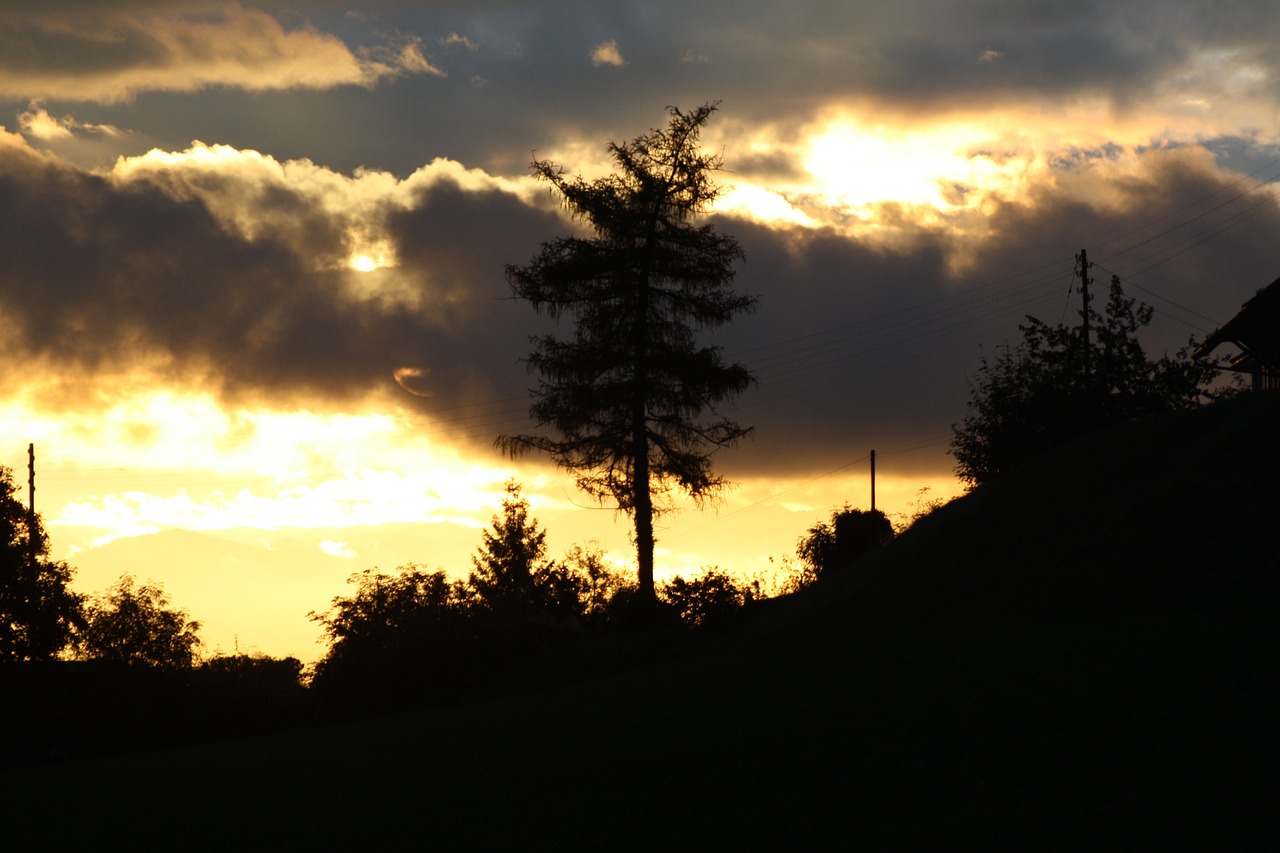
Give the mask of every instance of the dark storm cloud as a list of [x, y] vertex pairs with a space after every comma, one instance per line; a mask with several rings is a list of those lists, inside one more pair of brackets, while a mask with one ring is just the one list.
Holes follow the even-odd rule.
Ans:
[[[739, 289], [761, 296], [759, 312], [734, 324], [721, 336], [728, 356], [754, 369], [761, 380], [734, 411], [735, 418], [756, 426], [756, 438], [723, 458], [730, 472], [806, 470], [819, 473], [864, 456], [869, 449], [902, 454], [894, 463], [899, 471], [950, 467], [945, 451], [951, 424], [962, 420], [982, 353], [1021, 339], [1018, 327], [1029, 313], [1049, 323], [1078, 323], [1079, 296], [1071, 291], [1075, 252], [1085, 248], [1094, 264], [1095, 294], [1104, 294], [1112, 273], [1119, 275], [1128, 295], [1155, 306], [1157, 316], [1141, 337], [1150, 355], [1175, 352], [1193, 336], [1200, 338], [1233, 315], [1241, 303], [1280, 274], [1274, 235], [1280, 231], [1280, 208], [1271, 189], [1216, 171], [1204, 151], [1149, 152], [1127, 178], [1093, 183], [1087, 175], [1065, 175], [1021, 201], [998, 203], [987, 221], [991, 233], [982, 239], [921, 229], [911, 241], [891, 249], [825, 232], [783, 232], [726, 219], [721, 226], [741, 239], [748, 259], [738, 274]], [[952, 273], [952, 262], [960, 253], [970, 258], [962, 273]]]
[[[406, 362], [406, 366], [422, 369], [440, 388], [437, 403], [463, 399], [476, 403], [508, 402], [507, 408], [521, 408], [531, 381], [519, 361], [528, 353], [530, 336], [551, 329], [525, 305], [512, 300], [504, 275], [505, 265], [525, 263], [541, 243], [567, 230], [563, 219], [547, 211], [528, 207], [499, 191], [468, 191], [445, 181], [418, 196], [415, 206], [389, 215], [386, 227], [397, 247], [404, 274], [437, 294], [438, 317], [447, 333], [442, 345], [417, 362]], [[481, 443], [490, 443], [493, 436], [483, 435]]]
[[[5, 380], [16, 388], [43, 369], [50, 385], [85, 383], [107, 396], [111, 379], [139, 366], [162, 371], [167, 382], [213, 389], [231, 400], [340, 403], [382, 389], [423, 412], [456, 420], [459, 437], [487, 447], [497, 432], [525, 429], [519, 421], [458, 420], [472, 413], [524, 409], [528, 336], [548, 329], [527, 306], [509, 300], [502, 267], [528, 260], [540, 243], [570, 230], [545, 201], [535, 208], [475, 177], [421, 179], [413, 196], [376, 209], [401, 266], [360, 277], [341, 266], [355, 248], [346, 221], [299, 189], [207, 170], [187, 176], [152, 168], [126, 178], [88, 172], [31, 150], [10, 136], [0, 149], [0, 312], [6, 320]], [[1245, 299], [1280, 273], [1274, 242], [1280, 219], [1271, 191], [1219, 168], [1202, 148], [1144, 152], [1076, 152], [1045, 182], [1017, 200], [994, 201], [979, 229], [916, 224], [898, 215], [893, 236], [848, 237], [833, 230], [781, 229], [725, 217], [717, 227], [739, 238], [747, 255], [736, 287], [760, 298], [759, 310], [716, 335], [728, 355], [756, 371], [761, 382], [729, 413], [756, 428], [756, 438], [723, 458], [727, 471], [823, 472], [876, 450], [901, 453], [898, 468], [945, 469], [949, 425], [961, 419], [981, 349], [1018, 339], [1018, 325], [1029, 312], [1051, 323], [1075, 316], [1068, 292], [1074, 252], [1088, 247], [1101, 289], [1113, 271], [1160, 312], [1147, 343], [1158, 353], [1229, 318]], [[250, 199], [256, 230], [237, 230], [204, 199], [233, 198], [258, 185]], [[420, 397], [401, 391], [393, 376], [407, 367], [406, 382]], [[352, 283], [384, 283], [387, 289], [363, 292]]]
[[422, 53], [417, 38], [388, 33], [353, 50], [331, 33], [323, 33], [304, 20], [290, 28], [280, 19], [261, 10], [227, 2], [200, 3], [84, 4], [77, 13], [58, 3], [49, 8], [11, 8], [0, 22], [0, 97], [58, 100], [80, 102], [123, 102], [147, 91], [194, 91], [221, 86], [252, 91], [307, 88], [322, 89], [353, 85], [366, 86], [403, 74], [439, 74]]
[[[398, 286], [410, 288], [409, 299], [385, 299], [351, 290], [352, 271], [331, 268], [350, 248], [340, 226], [278, 191], [260, 196], [257, 206], [264, 219], [291, 211], [306, 217], [300, 230], [310, 236], [299, 244], [295, 231], [244, 236], [227, 229], [199, 200], [178, 197], [159, 180], [120, 181], [77, 170], [13, 144], [0, 146], [0, 250], [7, 261], [0, 270], [0, 310], [7, 324], [5, 378], [11, 386], [31, 382], [33, 369], [49, 371], [49, 382], [80, 389], [140, 367], [161, 371], [169, 383], [213, 390], [231, 399], [261, 400], [282, 405], [308, 399], [334, 402], [393, 387], [393, 373], [404, 366], [425, 368], [425, 386], [437, 405], [461, 405], [468, 394], [517, 393], [524, 377], [508, 377], [525, 342], [503, 325], [502, 261], [527, 255], [535, 246], [522, 237], [549, 217], [508, 197], [463, 197], [445, 185], [441, 200], [425, 193], [418, 209], [395, 220], [409, 263]], [[416, 227], [446, 229], [444, 240], [413, 232]], [[98, 385], [98, 395], [109, 399], [113, 389]]]
[[[1144, 4], [1036, 4], [1031, 12], [1018, 3], [979, 4], [911, 3], [865, 5], [833, 2], [800, 4], [647, 4], [644, 16], [628, 4], [552, 7], [538, 18], [511, 25], [520, 53], [484, 49], [468, 59], [467, 75], [431, 89], [430, 97], [449, 118], [447, 126], [423, 111], [416, 120], [445, 142], [456, 140], [450, 155], [486, 164], [521, 165], [529, 148], [551, 148], [568, 135], [589, 139], [626, 139], [638, 120], [672, 104], [688, 106], [714, 99], [723, 100], [726, 128], [771, 128], [785, 139], [828, 104], [873, 104], [887, 114], [920, 115], [1015, 109], [1024, 103], [1069, 105], [1079, 97], [1097, 97], [1124, 113], [1154, 95], [1176, 99], [1215, 96], [1228, 73], [1246, 66], [1261, 76], [1255, 96], [1275, 105], [1278, 58], [1257, 31], [1277, 34], [1280, 13], [1267, 4], [1252, 4], [1252, 23], [1226, 24], [1216, 4], [1178, 4], [1176, 10]], [[601, 37], [615, 38], [628, 63], [625, 68], [590, 68], [584, 57], [593, 44]], [[468, 136], [467, 119], [482, 103], [502, 117], [502, 124]], [[1216, 49], [1218, 66], [1203, 67], [1197, 48]], [[475, 74], [492, 83], [478, 93], [460, 84]], [[423, 82], [399, 87], [397, 97], [426, 90]], [[685, 61], [691, 53], [706, 61]]]
[[[265, 151], [281, 159], [305, 157], [347, 173], [362, 165], [408, 175], [432, 156], [444, 156], [503, 175], [523, 173], [532, 151], [562, 150], [566, 142], [623, 140], [660, 118], [664, 107], [723, 100], [721, 127], [728, 137], [767, 129], [776, 139], [792, 139], [831, 105], [854, 104], [871, 115], [910, 117], [1067, 108], [1082, 98], [1095, 99], [1121, 116], [1152, 109], [1197, 107], [1238, 134], [1269, 120], [1280, 97], [1280, 6], [1260, 0], [1224, 6], [1208, 0], [1105, 2], [973, 2], [921, 0], [876, 4], [815, 0], [797, 3], [653, 0], [611, 3], [559, 0], [534, 5], [494, 0], [437, 3], [381, 2], [354, 4], [313, 0], [292, 3], [128, 2], [93, 4], [95, 19], [120, 21], [122, 37], [106, 41], [74, 2], [22, 2], [0, 23], [0, 79], [16, 113], [33, 97], [46, 97], [57, 115], [62, 102], [128, 92], [136, 101], [126, 117], [94, 113], [91, 120], [117, 125], [167, 149], [179, 149], [195, 138]], [[220, 20], [238, 22], [225, 30], [241, 53], [222, 51], [216, 38], [183, 57], [146, 22]], [[614, 42], [626, 65], [593, 65], [593, 49]], [[394, 47], [412, 46], [426, 67], [395, 58]], [[164, 93], [205, 87], [199, 100]], [[211, 48], [219, 63], [200, 60]]]
[[[477, 47], [441, 58], [448, 80], [405, 81], [385, 96], [403, 102], [416, 138], [434, 140], [447, 155], [488, 167], [522, 167], [531, 148], [546, 150], [568, 138], [625, 139], [643, 117], [660, 114], [662, 107], [723, 99], [725, 123], [792, 133], [828, 104], [857, 103], [906, 116], [1014, 109], [1026, 104], [1068, 106], [1081, 97], [1098, 98], [1122, 115], [1157, 97], [1171, 101], [1214, 96], [1231, 86], [1274, 106], [1279, 59], [1268, 47], [1280, 33], [1280, 12], [1272, 3], [1250, 3], [1229, 16], [1215, 3], [942, 3], [852, 4], [844, 2], [770, 3], [558, 3], [523, 14], [481, 3], [404, 11], [406, 23], [428, 40], [457, 32]], [[589, 51], [603, 41], [616, 41], [625, 67], [592, 67]], [[376, 164], [404, 171], [388, 146]]]

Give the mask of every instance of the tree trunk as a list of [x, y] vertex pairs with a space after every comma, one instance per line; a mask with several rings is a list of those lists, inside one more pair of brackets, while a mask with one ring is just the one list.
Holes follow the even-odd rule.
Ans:
[[654, 555], [653, 508], [650, 487], [647, 436], [642, 415], [636, 430], [636, 447], [634, 464], [635, 490], [634, 522], [636, 537], [639, 594], [642, 602], [651, 609], [656, 603], [656, 591], [654, 577]]
[[656, 226], [657, 212], [655, 208], [646, 227], [637, 284], [636, 303], [636, 319], [633, 344], [634, 394], [632, 404], [633, 476], [633, 500], [637, 555], [637, 576], [641, 603], [652, 611], [656, 603], [656, 592], [654, 580], [654, 559], [653, 506], [650, 485], [651, 478], [647, 421], [647, 407], [649, 395], [649, 375], [648, 354], [649, 340], [648, 321], [651, 239]]

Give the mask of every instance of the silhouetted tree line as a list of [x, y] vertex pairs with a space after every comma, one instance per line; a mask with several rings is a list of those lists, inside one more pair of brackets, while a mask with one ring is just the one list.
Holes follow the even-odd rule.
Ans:
[[956, 461], [956, 475], [973, 488], [1084, 433], [1152, 415], [1193, 408], [1231, 391], [1211, 388], [1219, 373], [1215, 363], [1190, 359], [1194, 341], [1173, 355], [1150, 358], [1135, 335], [1152, 320], [1152, 308], [1124, 295], [1119, 278], [1112, 277], [1103, 313], [1088, 306], [1088, 326], [1051, 325], [1029, 315], [1018, 346], [1004, 346], [992, 360], [982, 357], [965, 418], [952, 426], [951, 452]]
[[125, 575], [103, 594], [86, 596], [70, 589], [74, 568], [48, 559], [48, 540], [40, 515], [29, 511], [17, 498], [12, 472], [0, 466], [0, 766], [165, 745], [294, 725], [305, 713], [301, 661], [239, 654], [200, 657], [199, 624], [171, 604], [161, 586]]
[[327, 612], [309, 614], [321, 625], [329, 643], [328, 653], [316, 664], [312, 686], [320, 697], [347, 706], [380, 706], [442, 702], [588, 675], [680, 647], [684, 637], [733, 625], [743, 619], [757, 601], [796, 591], [822, 578], [854, 570], [858, 561], [893, 537], [892, 525], [882, 512], [843, 508], [809, 531], [798, 545], [799, 565], [788, 565], [781, 577], [744, 580], [713, 566], [689, 579], [679, 575], [656, 585], [656, 606], [641, 596], [635, 578], [611, 567], [598, 547], [576, 545], [560, 561], [548, 558], [545, 532], [533, 517], [517, 483], [509, 481], [501, 512], [493, 517], [464, 580], [411, 564], [387, 574], [371, 568], [350, 576], [351, 593], [335, 598]]
[[798, 590], [829, 573], [841, 571], [883, 538], [848, 522], [860, 512], [846, 508], [801, 540], [799, 565], [788, 563], [783, 577], [744, 580], [718, 568], [658, 583], [656, 606], [640, 593], [635, 576], [611, 565], [597, 545], [576, 545], [559, 560], [549, 558], [545, 534], [513, 480], [463, 579], [409, 564], [387, 574], [371, 567], [350, 577], [351, 592], [335, 598], [326, 612], [310, 614], [328, 639], [328, 651], [309, 674], [298, 659], [239, 654], [202, 655], [201, 624], [173, 605], [161, 585], [124, 575], [99, 595], [81, 595], [68, 588], [75, 571], [64, 563], [51, 563], [41, 521], [17, 500], [11, 472], [0, 469], [0, 689], [9, 701], [0, 704], [0, 766], [159, 746], [274, 729], [347, 714], [458, 701], [587, 677], [680, 651], [691, 638], [736, 624], [761, 600]]
[[691, 579], [678, 576], [656, 586], [657, 608], [643, 597], [634, 578], [612, 567], [597, 547], [576, 545], [560, 561], [548, 558], [545, 534], [515, 482], [509, 482], [501, 511], [484, 532], [467, 578], [457, 579], [410, 564], [388, 574], [369, 568], [350, 577], [350, 594], [336, 597], [327, 611], [310, 616], [324, 628], [330, 651], [316, 665], [312, 686], [319, 696], [341, 703], [366, 705], [452, 701], [458, 698], [590, 675], [652, 652], [672, 648], [692, 630], [716, 629], [739, 620], [751, 604], [785, 587], [768, 588], [762, 579], [744, 581], [714, 567]]

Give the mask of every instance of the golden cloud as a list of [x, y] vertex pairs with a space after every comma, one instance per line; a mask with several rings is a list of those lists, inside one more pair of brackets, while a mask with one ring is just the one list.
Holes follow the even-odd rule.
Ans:
[[208, 15], [88, 12], [60, 17], [48, 16], [8, 24], [22, 36], [24, 51], [0, 55], [0, 97], [39, 98], [103, 102], [125, 101], [144, 91], [190, 92], [220, 85], [254, 91], [301, 88], [325, 89], [346, 85], [370, 86], [385, 78], [407, 74], [442, 74], [423, 54], [417, 38], [400, 39], [401, 44], [352, 52], [340, 39], [309, 26], [288, 30], [275, 18], [264, 12], [229, 3]]
[[626, 64], [620, 51], [616, 40], [610, 40], [594, 47], [590, 55], [593, 65], [597, 67], [605, 65], [620, 67]]

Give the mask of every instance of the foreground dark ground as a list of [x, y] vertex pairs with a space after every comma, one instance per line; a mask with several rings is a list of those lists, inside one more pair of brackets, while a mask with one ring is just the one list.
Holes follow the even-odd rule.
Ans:
[[1026, 471], [987, 486], [925, 519], [855, 575], [824, 583], [681, 656], [604, 678], [467, 705], [191, 747], [10, 770], [2, 785], [6, 849], [461, 848], [552, 849], [799, 849], [863, 842], [875, 848], [981, 846], [986, 849], [1162, 848], [1269, 849], [1280, 832], [1280, 653], [1274, 527], [1280, 481], [1280, 398], [1268, 395], [1088, 437]]

